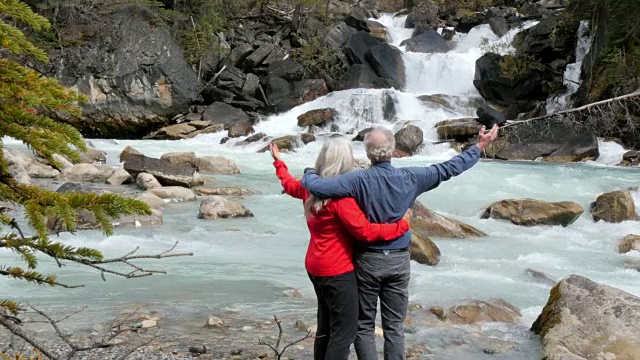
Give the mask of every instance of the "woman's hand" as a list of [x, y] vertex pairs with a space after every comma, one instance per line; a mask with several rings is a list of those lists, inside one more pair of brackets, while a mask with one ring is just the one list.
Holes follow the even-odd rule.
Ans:
[[273, 143], [272, 142], [269, 146], [269, 149], [274, 161], [280, 160], [280, 152], [278, 147], [277, 144]]
[[411, 223], [412, 215], [412, 210], [410, 207], [404, 215], [402, 219], [406, 221], [409, 225], [410, 227]]

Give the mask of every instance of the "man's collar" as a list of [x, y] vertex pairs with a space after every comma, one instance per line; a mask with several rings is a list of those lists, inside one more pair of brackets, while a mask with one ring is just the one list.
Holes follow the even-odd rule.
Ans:
[[372, 166], [381, 167], [392, 167], [391, 162], [379, 162], [381, 163], [376, 163], [372, 164]]

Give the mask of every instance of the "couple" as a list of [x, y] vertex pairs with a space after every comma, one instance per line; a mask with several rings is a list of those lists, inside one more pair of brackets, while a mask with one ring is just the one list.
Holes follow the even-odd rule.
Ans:
[[281, 180], [284, 191], [291, 196], [303, 200], [306, 219], [311, 237], [305, 260], [305, 266], [316, 293], [318, 301], [317, 316], [318, 320], [314, 350], [314, 360], [348, 360], [350, 345], [354, 342], [358, 360], [378, 359], [375, 342], [375, 322], [378, 299], [380, 299], [382, 326], [384, 333], [384, 360], [405, 360], [404, 322], [408, 305], [408, 288], [410, 276], [410, 264], [409, 247], [411, 239], [409, 228], [410, 208], [419, 195], [436, 187], [442, 182], [460, 174], [477, 163], [483, 149], [496, 139], [498, 129], [495, 125], [488, 133], [482, 128], [476, 145], [448, 161], [426, 167], [394, 168], [390, 162], [395, 149], [394, 134], [385, 128], [376, 128], [365, 135], [364, 144], [367, 156], [371, 161], [371, 168], [352, 172], [354, 162], [351, 143], [343, 139], [333, 139], [326, 142], [319, 153], [314, 169], [307, 169], [302, 180], [296, 180], [288, 171], [286, 164], [281, 160], [277, 144], [270, 145], [277, 177]]

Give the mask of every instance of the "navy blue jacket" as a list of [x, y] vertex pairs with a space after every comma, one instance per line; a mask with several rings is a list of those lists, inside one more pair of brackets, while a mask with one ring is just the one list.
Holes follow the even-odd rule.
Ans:
[[[380, 223], [391, 223], [400, 220], [419, 195], [437, 187], [440, 183], [460, 174], [475, 165], [480, 158], [481, 152], [478, 146], [474, 146], [448, 161], [426, 167], [412, 167], [396, 168], [389, 162], [374, 164], [367, 170], [352, 171], [332, 178], [321, 178], [312, 170], [307, 172], [302, 179], [302, 184], [308, 191], [321, 198], [342, 197], [353, 197], [371, 222]], [[360, 247], [370, 247], [378, 249], [401, 249], [410, 246], [411, 234], [409, 230], [396, 240], [390, 241], [368, 243], [358, 242]]]

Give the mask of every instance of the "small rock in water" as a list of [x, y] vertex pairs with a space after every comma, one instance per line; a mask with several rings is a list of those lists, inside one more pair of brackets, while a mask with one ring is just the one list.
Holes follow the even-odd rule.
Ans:
[[205, 354], [207, 351], [207, 349], [205, 345], [203, 343], [202, 347], [189, 347], [189, 349], [188, 349], [190, 353], [198, 355]]
[[145, 329], [152, 328], [157, 326], [157, 321], [153, 319], [150, 319], [142, 321], [142, 328]]
[[536, 280], [536, 281], [545, 283], [549, 285], [554, 285], [558, 282], [557, 281], [547, 274], [544, 273], [533, 269], [525, 269], [525, 274]]
[[304, 298], [304, 296], [299, 290], [295, 289], [289, 289], [284, 291], [283, 290], [283, 294], [289, 297], [296, 298]]
[[251, 330], [254, 328], [251, 326], [245, 326], [242, 328], [243, 329], [241, 330], [246, 332]]
[[206, 325], [205, 323], [205, 328], [220, 328], [224, 327], [225, 324], [223, 320], [218, 317], [214, 316], [210, 316], [208, 319]]
[[297, 322], [296, 320], [294, 327], [296, 331], [303, 332], [307, 332], [309, 328], [308, 327], [303, 320], [298, 320]]

